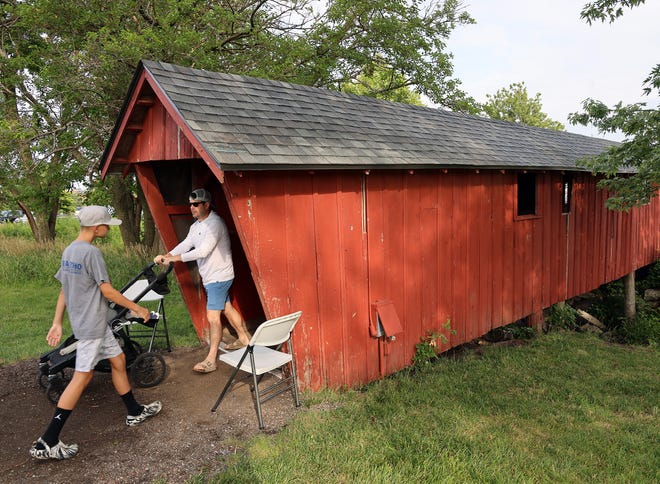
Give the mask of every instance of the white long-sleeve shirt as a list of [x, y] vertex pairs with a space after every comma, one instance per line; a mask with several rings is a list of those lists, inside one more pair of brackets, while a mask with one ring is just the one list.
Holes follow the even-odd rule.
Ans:
[[234, 279], [234, 272], [229, 234], [225, 222], [212, 210], [204, 221], [195, 221], [191, 226], [185, 239], [170, 251], [170, 255], [181, 255], [182, 261], [187, 262], [196, 260], [198, 265], [203, 284], [228, 281]]

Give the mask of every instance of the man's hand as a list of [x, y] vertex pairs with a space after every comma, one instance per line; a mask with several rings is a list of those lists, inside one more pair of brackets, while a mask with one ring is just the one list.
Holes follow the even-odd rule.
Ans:
[[162, 265], [168, 265], [168, 264], [176, 262], [181, 261], [181, 256], [179, 255], [174, 255], [167, 254], [163, 255], [157, 255], [154, 259], [154, 263]]
[[49, 346], [54, 347], [58, 345], [61, 339], [62, 335], [62, 327], [60, 326], [52, 325], [47, 335], [46, 339]]
[[139, 318], [145, 320], [143, 321], [148, 321], [150, 318], [150, 310], [144, 307], [140, 306], [139, 305], [137, 310], [134, 310], [130, 312], [134, 314]]

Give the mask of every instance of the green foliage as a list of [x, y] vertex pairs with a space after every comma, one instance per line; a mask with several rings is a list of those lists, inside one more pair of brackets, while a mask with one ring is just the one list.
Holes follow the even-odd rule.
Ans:
[[546, 324], [549, 331], [560, 329], [567, 329], [571, 330], [576, 328], [577, 314], [575, 310], [567, 304], [561, 303], [557, 303], [549, 308], [548, 315], [545, 319]]
[[[377, 69], [371, 76], [363, 75], [359, 76], [357, 80], [342, 85], [342, 91], [353, 94], [364, 95], [386, 100], [414, 105], [422, 106], [421, 96], [416, 92], [411, 90], [407, 85], [402, 75], [396, 75], [390, 71], [382, 69]], [[393, 86], [402, 86], [397, 88]]]
[[448, 342], [447, 334], [456, 334], [455, 330], [451, 329], [451, 321], [448, 319], [439, 331], [429, 331], [426, 336], [422, 338], [420, 342], [415, 345], [415, 354], [413, 355], [412, 366], [412, 370], [421, 370], [431, 364], [437, 357], [441, 345], [449, 343]]
[[510, 334], [513, 339], [533, 339], [536, 335], [534, 328], [530, 327], [526, 322], [517, 322], [506, 326], [502, 329]]
[[376, 73], [382, 73], [391, 80], [388, 84], [393, 91], [406, 86], [427, 96], [435, 103], [454, 110], [474, 112], [476, 105], [475, 101], [460, 91], [460, 81], [451, 78], [452, 72], [451, 54], [445, 52], [446, 42], [456, 26], [475, 22], [457, 1], [426, 2], [419, 0], [331, 0], [320, 20], [311, 30], [309, 41], [316, 46], [317, 60], [312, 64], [317, 74], [317, 81], [308, 84], [325, 86], [343, 90], [345, 85], [364, 76], [371, 78]]
[[[633, 207], [650, 203], [651, 199], [657, 196], [660, 183], [660, 111], [657, 105], [649, 108], [644, 102], [624, 106], [620, 101], [612, 109], [599, 100], [588, 99], [583, 102], [583, 112], [569, 115], [570, 123], [585, 125], [592, 124], [602, 133], [622, 133], [625, 138], [623, 142], [598, 156], [583, 159], [579, 162], [594, 173], [604, 176], [597, 186], [612, 192], [606, 204], [610, 209], [626, 211]], [[613, 22], [623, 14], [623, 7], [633, 8], [642, 4], [645, 0], [601, 0], [587, 4], [580, 15], [590, 24], [596, 20]], [[648, 96], [653, 93], [660, 94], [660, 64], [657, 64], [643, 83], [643, 93]]]
[[660, 341], [660, 310], [651, 308], [641, 300], [638, 304], [636, 318], [630, 321], [623, 317], [621, 323], [616, 332], [617, 340], [624, 344], [645, 345], [657, 346]]
[[623, 283], [620, 279], [599, 287], [594, 293], [595, 297], [591, 302], [588, 312], [605, 324], [608, 329], [613, 329], [617, 327], [624, 318], [624, 292]]
[[598, 21], [604, 22], [608, 20], [611, 23], [621, 16], [623, 15], [623, 7], [632, 8], [645, 3], [645, 0], [599, 0], [585, 4], [581, 12], [581, 18], [585, 20], [591, 25], [593, 22]]
[[636, 280], [636, 287], [641, 295], [645, 289], [656, 289], [660, 288], [660, 261], [656, 261], [655, 263], [648, 266], [644, 268], [645, 276]]
[[657, 286], [660, 274], [660, 262], [656, 262], [645, 272], [646, 276], [636, 280], [636, 318], [631, 321], [626, 318], [624, 312], [624, 291], [623, 282], [619, 280], [603, 285], [593, 292], [593, 298], [587, 311], [605, 324], [608, 329], [608, 338], [623, 344], [657, 345], [660, 340], [660, 309], [651, 307], [641, 296], [645, 288]]
[[488, 100], [483, 106], [483, 110], [490, 118], [508, 121], [525, 125], [556, 130], [560, 131], [564, 129], [564, 125], [551, 119], [542, 111], [541, 94], [537, 93], [534, 98], [530, 98], [527, 92], [527, 89], [524, 83], [513, 83], [507, 88], [500, 89], [493, 95], [487, 95]]
[[[657, 194], [660, 183], [660, 110], [647, 108], [645, 102], [625, 106], [620, 102], [611, 109], [601, 102], [588, 98], [583, 104], [583, 113], [571, 113], [570, 118], [572, 123], [586, 125], [590, 123], [597, 127], [601, 133], [609, 133], [622, 132], [626, 138], [622, 143], [597, 156], [583, 159], [580, 163], [593, 172], [603, 176], [597, 186], [611, 192], [612, 196], [607, 201], [607, 206], [612, 209], [626, 211], [635, 206], [648, 204]], [[652, 82], [660, 94], [660, 64], [645, 83]]]
[[[139, 0], [112, 1], [102, 0], [29, 0], [0, 2], [0, 118], [0, 203], [17, 204], [36, 215], [35, 240], [53, 240], [61, 196], [78, 181], [94, 187], [97, 182], [96, 164], [119, 113], [139, 60], [151, 59], [199, 68], [268, 78], [339, 90], [381, 75], [390, 80], [369, 87], [371, 95], [408, 102], [418, 99], [411, 92], [425, 93], [434, 103], [456, 110], [474, 110], [475, 101], [460, 90], [458, 80], [452, 78], [451, 54], [446, 52], [446, 42], [455, 26], [474, 22], [457, 0], [430, 2], [419, 0], [332, 0], [323, 5], [313, 0], [289, 0], [280, 2], [257, 0], [158, 0], [147, 2]], [[130, 200], [125, 191], [131, 187], [113, 187], [115, 205]], [[118, 208], [138, 217], [139, 203]], [[129, 229], [140, 230], [138, 222]]]

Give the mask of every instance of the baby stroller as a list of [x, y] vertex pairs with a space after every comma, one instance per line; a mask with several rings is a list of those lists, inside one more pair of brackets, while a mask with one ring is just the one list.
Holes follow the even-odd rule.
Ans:
[[[152, 387], [162, 383], [168, 369], [164, 359], [159, 353], [151, 352], [161, 314], [152, 311], [148, 320], [129, 316], [129, 310], [111, 303], [108, 322], [126, 356], [127, 370], [136, 387]], [[38, 367], [39, 371], [38, 380], [40, 387], [46, 390], [46, 396], [51, 403], [57, 403], [70, 378], [75, 365], [77, 339], [72, 335], [54, 349], [44, 354], [39, 358]], [[129, 291], [133, 285], [145, 288], [138, 291], [135, 297], [128, 297], [137, 303], [152, 290], [161, 296], [170, 292], [167, 284], [167, 276], [173, 267], [173, 263], [156, 275], [153, 269], [156, 264], [152, 263], [147, 266], [119, 291], [123, 294], [130, 292], [135, 294], [135, 290]], [[150, 340], [146, 351], [130, 335], [129, 328], [135, 325], [141, 325], [149, 328]], [[105, 359], [98, 362], [93, 370], [107, 373], [111, 371], [110, 361]], [[135, 284], [146, 279], [148, 284]], [[66, 369], [72, 369], [67, 374]], [[169, 336], [167, 342], [169, 349]]]

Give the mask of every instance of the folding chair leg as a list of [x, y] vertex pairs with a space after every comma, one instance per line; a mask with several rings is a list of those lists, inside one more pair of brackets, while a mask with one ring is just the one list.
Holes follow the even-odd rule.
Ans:
[[264, 427], [261, 409], [261, 403], [259, 391], [258, 380], [256, 373], [255, 361], [254, 360], [254, 356], [251, 352], [250, 359], [252, 371], [253, 380], [255, 396], [255, 401], [257, 414], [259, 425], [259, 429], [263, 429]]
[[162, 317], [161, 316], [167, 347], [167, 351], [170, 352], [172, 351], [166, 319], [164, 305], [163, 300], [161, 300], [159, 304], [159, 311]]
[[[293, 378], [292, 382], [295, 406], [298, 407], [300, 406], [299, 394], [297, 384], [297, 372], [296, 367], [295, 358], [292, 358], [290, 363], [291, 363], [292, 378]], [[290, 353], [293, 354], [293, 345], [291, 339], [289, 339], [288, 344]]]
[[231, 375], [221, 393], [211, 410], [213, 412], [215, 412], [228, 390], [236, 375], [240, 369], [240, 367], [248, 353], [249, 350], [246, 350]]

